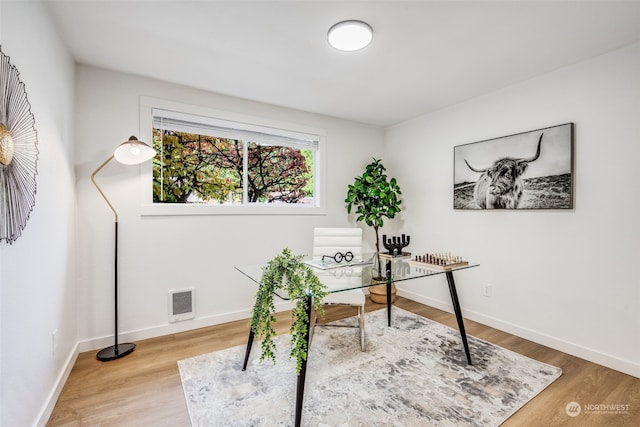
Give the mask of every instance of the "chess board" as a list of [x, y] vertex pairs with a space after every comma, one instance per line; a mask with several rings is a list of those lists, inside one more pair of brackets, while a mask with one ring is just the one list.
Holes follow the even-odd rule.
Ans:
[[450, 254], [426, 254], [423, 256], [417, 256], [408, 261], [416, 266], [420, 266], [428, 269], [439, 270], [448, 270], [469, 265], [468, 261], [463, 260], [460, 256], [454, 256]]

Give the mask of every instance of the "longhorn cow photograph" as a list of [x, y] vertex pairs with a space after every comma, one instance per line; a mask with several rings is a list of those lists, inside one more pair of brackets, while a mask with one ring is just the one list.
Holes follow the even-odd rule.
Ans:
[[454, 209], [573, 209], [573, 155], [574, 123], [560, 125], [488, 140], [461, 145], [454, 147]]

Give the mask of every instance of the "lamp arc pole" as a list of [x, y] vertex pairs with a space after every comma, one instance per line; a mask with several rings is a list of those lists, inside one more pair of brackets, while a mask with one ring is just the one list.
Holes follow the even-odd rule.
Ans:
[[127, 165], [134, 165], [143, 163], [148, 160], [152, 159], [156, 153], [154, 149], [145, 143], [138, 140], [135, 136], [131, 136], [129, 140], [119, 145], [113, 154], [92, 173], [91, 178], [92, 182], [114, 214], [114, 345], [104, 348], [97, 353], [97, 359], [101, 361], [108, 361], [117, 359], [125, 356], [133, 352], [136, 346], [134, 343], [119, 343], [118, 340], [118, 214], [113, 206], [95, 180], [96, 175], [109, 163], [114, 159], [120, 163]]

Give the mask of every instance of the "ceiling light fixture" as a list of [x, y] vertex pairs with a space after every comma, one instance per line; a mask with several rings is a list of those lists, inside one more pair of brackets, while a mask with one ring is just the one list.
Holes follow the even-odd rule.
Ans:
[[373, 36], [373, 30], [371, 26], [365, 22], [357, 20], [346, 20], [333, 25], [328, 32], [328, 41], [331, 46], [342, 51], [354, 51], [359, 50], [367, 46], [371, 43]]

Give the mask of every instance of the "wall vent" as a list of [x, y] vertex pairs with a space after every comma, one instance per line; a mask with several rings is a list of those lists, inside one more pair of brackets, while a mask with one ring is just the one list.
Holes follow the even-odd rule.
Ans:
[[169, 322], [175, 322], [193, 319], [195, 317], [194, 306], [194, 300], [195, 288], [190, 288], [188, 289], [169, 291]]

